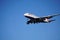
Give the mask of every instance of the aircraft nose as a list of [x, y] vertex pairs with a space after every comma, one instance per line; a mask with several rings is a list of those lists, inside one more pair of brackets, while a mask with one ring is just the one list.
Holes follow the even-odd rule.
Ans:
[[24, 16], [26, 15], [25, 13]]
[[24, 16], [26, 16], [30, 13], [25, 13]]

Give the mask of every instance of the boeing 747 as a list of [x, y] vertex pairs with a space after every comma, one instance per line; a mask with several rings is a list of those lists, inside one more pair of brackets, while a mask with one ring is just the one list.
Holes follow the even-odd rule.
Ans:
[[47, 16], [39, 17], [29, 13], [25, 13], [24, 16], [30, 20], [27, 21], [27, 25], [28, 24], [32, 23], [30, 24], [35, 23], [33, 24], [38, 23], [50, 23], [51, 22], [56, 20], [50, 20], [50, 18], [52, 18], [56, 16], [60, 15], [60, 14], [49, 15]]

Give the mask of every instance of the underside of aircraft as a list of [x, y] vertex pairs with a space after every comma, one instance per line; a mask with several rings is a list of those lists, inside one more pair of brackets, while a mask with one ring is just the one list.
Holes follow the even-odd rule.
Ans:
[[56, 16], [60, 15], [60, 14], [48, 15], [50, 16], [39, 17], [29, 13], [25, 13], [24, 15], [27, 19], [28, 18], [27, 24], [28, 24], [32, 23], [30, 24], [35, 23], [33, 24], [38, 23], [49, 23], [53, 21], [56, 21], [54, 20], [50, 20], [50, 18], [52, 18]]

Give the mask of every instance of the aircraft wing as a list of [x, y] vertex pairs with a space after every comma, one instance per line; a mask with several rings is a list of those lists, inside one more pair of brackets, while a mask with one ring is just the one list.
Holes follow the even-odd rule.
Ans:
[[53, 14], [55, 15], [51, 15], [42, 17], [42, 19], [46, 19], [45, 18], [49, 19], [56, 16], [60, 15], [60, 14]]

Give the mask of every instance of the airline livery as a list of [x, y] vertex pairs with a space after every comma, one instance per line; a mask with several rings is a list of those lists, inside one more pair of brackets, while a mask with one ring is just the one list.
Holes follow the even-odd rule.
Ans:
[[56, 21], [54, 20], [50, 20], [50, 18], [60, 15], [60, 14], [49, 15], [47, 16], [39, 17], [29, 13], [25, 13], [24, 16], [30, 20], [27, 21], [27, 25], [28, 24], [32, 23], [30, 24], [35, 23], [33, 24], [38, 23], [49, 23], [53, 21]]

